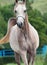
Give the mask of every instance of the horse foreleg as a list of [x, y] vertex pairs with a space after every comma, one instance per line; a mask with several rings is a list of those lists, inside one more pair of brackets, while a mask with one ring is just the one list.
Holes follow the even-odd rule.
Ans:
[[31, 59], [31, 55], [28, 51], [27, 53], [28, 61], [28, 65], [29, 65]]
[[18, 53], [14, 52], [15, 60], [17, 64], [18, 65], [20, 65], [20, 55]]
[[32, 52], [31, 57], [29, 65], [34, 65], [35, 58], [36, 52], [37, 51], [33, 51], [33, 54]]
[[23, 50], [20, 52], [20, 54], [22, 59], [24, 63], [24, 65], [28, 65], [27, 56], [27, 52]]

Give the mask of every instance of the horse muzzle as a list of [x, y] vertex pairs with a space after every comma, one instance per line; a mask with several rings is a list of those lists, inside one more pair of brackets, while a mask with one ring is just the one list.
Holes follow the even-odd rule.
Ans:
[[20, 17], [17, 17], [17, 25], [20, 29], [21, 28], [24, 26], [24, 21], [25, 21], [23, 17], [22, 16], [18, 16]]
[[16, 24], [18, 25], [17, 26], [20, 28], [24, 27], [23, 26], [23, 23], [21, 22]]

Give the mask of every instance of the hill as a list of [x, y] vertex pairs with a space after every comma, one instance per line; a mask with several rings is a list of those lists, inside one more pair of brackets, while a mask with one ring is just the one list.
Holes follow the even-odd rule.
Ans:
[[14, 3], [15, 0], [0, 0], [0, 6], [10, 5], [10, 4]]
[[41, 11], [41, 13], [46, 13], [47, 11], [47, 0], [34, 0], [34, 2], [31, 6], [34, 8], [32, 9], [39, 9], [37, 10]]
[[[32, 9], [37, 9], [38, 10], [42, 13], [46, 13], [47, 11], [47, 0], [28, 0], [31, 2], [33, 1], [33, 4], [30, 5], [34, 8]], [[6, 6], [14, 3], [15, 0], [0, 0], [0, 6]]]

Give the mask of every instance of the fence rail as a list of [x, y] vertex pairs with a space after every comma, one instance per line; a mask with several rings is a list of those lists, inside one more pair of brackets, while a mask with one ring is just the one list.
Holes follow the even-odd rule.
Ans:
[[14, 52], [11, 50], [0, 50], [0, 56], [10, 56], [14, 55]]
[[[11, 50], [0, 50], [0, 57], [3, 56], [1, 57], [10, 56], [14, 56], [14, 52]], [[47, 52], [45, 52], [41, 50], [37, 50], [37, 54], [39, 54], [46, 55], [47, 53]]]

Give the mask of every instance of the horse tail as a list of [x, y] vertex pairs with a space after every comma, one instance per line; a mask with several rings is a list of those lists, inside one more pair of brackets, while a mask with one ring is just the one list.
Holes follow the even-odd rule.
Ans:
[[10, 31], [13, 26], [16, 25], [16, 19], [17, 18], [13, 17], [9, 19], [8, 22], [8, 30], [6, 35], [1, 39], [0, 40], [0, 44], [3, 44], [9, 42]]
[[5, 43], [9, 42], [9, 38], [10, 32], [8, 31], [6, 35], [1, 39], [0, 40], [0, 44], [5, 44]]

